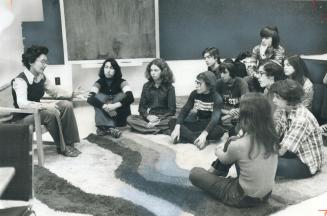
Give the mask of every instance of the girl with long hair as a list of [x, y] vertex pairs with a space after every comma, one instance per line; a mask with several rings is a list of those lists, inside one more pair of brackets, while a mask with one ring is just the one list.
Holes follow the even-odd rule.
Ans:
[[175, 115], [176, 109], [176, 104], [175, 89], [172, 84], [174, 81], [174, 77], [172, 72], [165, 60], [161, 59], [154, 59], [148, 64], [145, 73], [145, 77], [149, 80], [143, 86], [138, 110], [141, 115], [132, 115], [128, 117], [127, 122], [131, 126], [132, 130], [142, 133], [150, 133], [154, 134], [161, 133], [169, 134], [169, 130], [168, 123], [171, 117]]
[[314, 91], [312, 82], [305, 76], [308, 74], [308, 70], [306, 66], [304, 61], [301, 59], [299, 55], [294, 55], [285, 59], [284, 64], [284, 72], [287, 77], [300, 83], [303, 88], [304, 92], [304, 94], [302, 100], [302, 105], [303, 105], [310, 110], [311, 110]]
[[116, 138], [120, 137], [121, 131], [115, 127], [125, 126], [127, 117], [131, 114], [130, 105], [134, 100], [134, 98], [130, 87], [127, 81], [124, 79], [122, 77], [121, 69], [116, 60], [112, 58], [107, 58], [103, 63], [100, 69], [98, 74], [99, 78], [92, 87], [90, 91], [90, 95], [87, 100], [90, 105], [94, 106], [95, 112], [95, 121], [97, 129], [97, 134], [101, 136], [104, 135], [110, 135]]
[[282, 63], [285, 57], [285, 52], [284, 48], [280, 45], [280, 39], [278, 29], [276, 26], [267, 26], [263, 28], [260, 30], [261, 43], [253, 48], [252, 54], [252, 58], [258, 67], [259, 66], [265, 62], [269, 60], [273, 60], [277, 62], [278, 64], [282, 65]]
[[[207, 192], [219, 201], [231, 206], [242, 207], [247, 207], [259, 205], [267, 200], [271, 193], [274, 183], [277, 166], [278, 157], [277, 152], [278, 137], [275, 128], [273, 120], [272, 111], [270, 103], [266, 97], [259, 93], [249, 93], [242, 96], [240, 103], [240, 125], [243, 135], [239, 137], [232, 137], [227, 141], [225, 145], [218, 145], [215, 152], [218, 159], [216, 166], [217, 172], [213, 173], [198, 167], [192, 169], [189, 177], [192, 184]], [[234, 163], [238, 171], [238, 178], [225, 178], [229, 169]]]

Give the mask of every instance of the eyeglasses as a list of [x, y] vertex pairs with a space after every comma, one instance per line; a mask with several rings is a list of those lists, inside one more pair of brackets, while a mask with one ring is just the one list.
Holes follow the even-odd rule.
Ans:
[[197, 80], [195, 80], [195, 84], [197, 85], [201, 85], [203, 83], [201, 81]]
[[43, 65], [48, 65], [48, 61], [46, 60], [42, 60], [39, 62]]

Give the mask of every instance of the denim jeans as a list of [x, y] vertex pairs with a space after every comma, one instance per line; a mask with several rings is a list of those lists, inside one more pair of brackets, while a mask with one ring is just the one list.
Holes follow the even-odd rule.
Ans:
[[305, 164], [298, 158], [296, 154], [290, 152], [286, 152], [284, 155], [279, 157], [278, 160], [278, 164], [277, 169], [276, 176], [282, 176], [284, 177], [297, 179], [310, 177], [313, 176], [310, 172], [309, 167]]
[[252, 207], [257, 206], [267, 201], [271, 194], [271, 192], [266, 195], [265, 197], [261, 198], [257, 198], [251, 197], [246, 195], [243, 190], [239, 183], [238, 178], [226, 178], [213, 174], [202, 168], [196, 167], [191, 170], [189, 178], [192, 184], [197, 187], [208, 193], [213, 197], [219, 201], [227, 205], [238, 207]]

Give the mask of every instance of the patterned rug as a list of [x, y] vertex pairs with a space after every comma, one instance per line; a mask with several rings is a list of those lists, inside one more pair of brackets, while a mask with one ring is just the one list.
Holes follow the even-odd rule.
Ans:
[[83, 153], [78, 158], [69, 158], [47, 152], [45, 168], [35, 167], [35, 196], [42, 204], [53, 210], [68, 213], [77, 213], [83, 215], [108, 216], [125, 215], [137, 215], [144, 216], [151, 215], [166, 216], [193, 215], [197, 216], [210, 215], [266, 215], [291, 205], [315, 196], [327, 191], [327, 184], [325, 184], [327, 177], [325, 165], [322, 172], [313, 178], [302, 180], [278, 180], [271, 198], [268, 203], [260, 207], [240, 209], [227, 206], [216, 201], [206, 194], [191, 185], [188, 179], [189, 170], [194, 166], [207, 167], [214, 158], [214, 145], [210, 145], [201, 152], [195, 146], [188, 144], [173, 145], [169, 144], [169, 137], [164, 135], [141, 135], [133, 133], [127, 130], [120, 139], [114, 139], [108, 136], [102, 137], [91, 134], [77, 146]]

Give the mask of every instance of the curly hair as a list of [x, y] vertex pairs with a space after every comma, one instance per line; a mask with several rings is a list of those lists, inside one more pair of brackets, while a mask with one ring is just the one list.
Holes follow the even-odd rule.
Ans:
[[117, 62], [114, 58], [109, 58], [105, 60], [102, 65], [99, 71], [98, 76], [102, 79], [106, 79], [105, 75], [104, 74], [104, 68], [106, 63], [109, 62], [111, 63], [111, 65], [113, 68], [115, 72], [113, 78], [111, 79], [116, 80], [122, 78], [121, 68], [120, 67]]
[[32, 47], [27, 48], [25, 52], [22, 55], [22, 62], [24, 66], [28, 69], [30, 69], [30, 64], [34, 63], [39, 56], [43, 54], [45, 55], [49, 54], [47, 53], [49, 52], [47, 47], [43, 46], [35, 45], [30, 46]]
[[250, 159], [254, 158], [253, 154], [254, 144], [265, 146], [265, 158], [269, 157], [272, 153], [273, 154], [277, 153], [278, 147], [277, 148], [278, 140], [278, 136], [274, 125], [272, 109], [271, 105], [269, 101], [263, 94], [259, 93], [247, 93], [241, 97], [240, 104], [240, 126], [244, 132], [250, 134], [251, 145], [248, 157], [249, 156]]
[[154, 82], [154, 81], [151, 75], [151, 67], [152, 65], [156, 65], [161, 71], [160, 76], [163, 85], [167, 85], [168, 86], [174, 82], [174, 76], [170, 68], [166, 62], [166, 61], [160, 58], [157, 58], [153, 60], [147, 65], [145, 73], [145, 76], [149, 81]]

